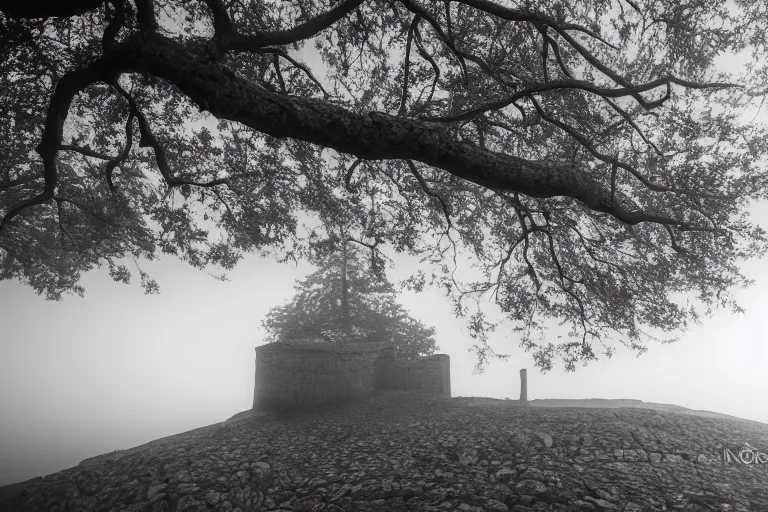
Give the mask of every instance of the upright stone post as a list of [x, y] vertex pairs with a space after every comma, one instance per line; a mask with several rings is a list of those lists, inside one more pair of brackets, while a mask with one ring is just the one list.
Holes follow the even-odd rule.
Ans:
[[520, 372], [521, 387], [520, 390], [520, 402], [527, 403], [527, 369], [521, 369]]

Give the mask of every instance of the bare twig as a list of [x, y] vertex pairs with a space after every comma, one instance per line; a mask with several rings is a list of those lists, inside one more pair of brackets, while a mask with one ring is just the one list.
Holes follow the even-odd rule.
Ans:
[[410, 53], [414, 32], [417, 28], [421, 17], [417, 14], [413, 19], [413, 20], [408, 30], [406, 47], [404, 59], [403, 80], [402, 91], [399, 109], [398, 110], [398, 115], [401, 116], [405, 115], [408, 92], [409, 73], [410, 65]]

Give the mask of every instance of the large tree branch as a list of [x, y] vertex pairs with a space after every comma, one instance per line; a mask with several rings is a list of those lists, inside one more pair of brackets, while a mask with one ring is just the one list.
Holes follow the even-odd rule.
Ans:
[[155, 11], [154, 0], [134, 0], [136, 7], [137, 20], [141, 29], [148, 33], [153, 33], [157, 31], [158, 27]]
[[40, 193], [10, 208], [0, 221], [0, 232], [14, 218], [27, 208], [46, 203], [53, 198], [58, 181], [57, 162], [57, 155], [60, 148], [63, 136], [63, 127], [73, 98], [81, 91], [93, 83], [103, 80], [109, 73], [108, 67], [92, 66], [73, 71], [62, 77], [57, 84], [52, 96], [43, 128], [42, 140], [36, 149], [43, 162], [43, 168], [44, 188]]
[[[608, 187], [580, 168], [557, 163], [539, 162], [484, 149], [456, 139], [452, 130], [444, 124], [393, 116], [376, 112], [365, 114], [353, 112], [341, 106], [315, 99], [274, 94], [250, 83], [217, 63], [203, 63], [198, 57], [205, 54], [205, 48], [189, 49], [161, 36], [148, 37], [138, 34], [115, 47], [112, 52], [92, 65], [104, 74], [128, 72], [146, 73], [164, 79], [175, 85], [192, 100], [220, 118], [239, 122], [265, 134], [281, 138], [288, 137], [313, 143], [368, 160], [384, 160], [391, 159], [414, 160], [447, 171], [455, 176], [493, 190], [513, 191], [535, 197], [567, 196], [580, 201], [593, 210], [608, 213], [627, 224], [650, 222], [672, 225], [686, 224], [663, 213], [642, 211], [630, 198], [622, 195], [612, 198]], [[48, 157], [47, 174], [53, 161]]]
[[219, 39], [225, 37], [228, 33], [232, 31], [232, 24], [231, 19], [222, 0], [203, 0], [208, 7], [212, 14], [215, 33], [215, 37]]
[[245, 52], [257, 50], [266, 46], [280, 46], [298, 42], [312, 37], [329, 27], [358, 7], [365, 0], [343, 0], [330, 10], [288, 30], [268, 32], [262, 32], [250, 35], [242, 34], [231, 29], [231, 25], [224, 16], [227, 12], [221, 8], [219, 2], [215, 0], [205, 0], [214, 15], [214, 24], [218, 40], [218, 48], [220, 52], [225, 53], [231, 50]]
[[63, 17], [67, 18], [83, 14], [96, 9], [104, 3], [104, 0], [60, 0], [52, 2], [49, 0], [3, 0], [0, 4], [0, 11], [11, 18], [33, 19], [38, 18]]

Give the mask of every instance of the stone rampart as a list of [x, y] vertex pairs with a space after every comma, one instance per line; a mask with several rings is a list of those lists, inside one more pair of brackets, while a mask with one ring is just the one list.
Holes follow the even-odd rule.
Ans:
[[450, 356], [440, 354], [402, 362], [394, 359], [392, 347], [384, 343], [363, 342], [339, 345], [305, 342], [301, 343], [270, 343], [256, 348], [256, 370], [253, 408], [257, 410], [278, 409], [311, 409], [330, 403], [339, 402], [370, 394], [379, 389], [402, 389], [450, 396]]
[[451, 396], [450, 379], [450, 357], [445, 354], [438, 354], [424, 357], [410, 361], [397, 361], [392, 358], [391, 353], [384, 352], [382, 359], [382, 366], [383, 388], [404, 390]]

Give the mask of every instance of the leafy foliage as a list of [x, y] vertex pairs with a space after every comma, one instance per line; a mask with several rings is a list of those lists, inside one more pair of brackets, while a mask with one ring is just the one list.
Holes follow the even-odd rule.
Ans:
[[[76, 0], [52, 7], [38, 0], [1, 8], [0, 38], [0, 279], [19, 279], [51, 299], [82, 292], [80, 273], [104, 265], [116, 281], [129, 282], [136, 262], [169, 253], [199, 268], [214, 266], [225, 272], [251, 250], [284, 261], [306, 258], [322, 262], [338, 245], [336, 227], [382, 262], [390, 250], [420, 255], [429, 268], [411, 283], [438, 286], [454, 300], [456, 315], [467, 317], [482, 360], [491, 324], [473, 300], [490, 297], [543, 370], [561, 357], [567, 369], [611, 353], [616, 342], [642, 353], [648, 340], [668, 337], [718, 306], [738, 310], [730, 292], [746, 283], [737, 262], [766, 252], [765, 232], [749, 220], [749, 206], [766, 195], [765, 126], [754, 118], [768, 89], [766, 3], [743, 0], [565, 0], [506, 3], [483, 0], [420, 2], [416, 0], [267, 1]], [[551, 319], [572, 327], [571, 336], [559, 344], [543, 342]], [[470, 258], [479, 276], [468, 281], [457, 278], [456, 266]], [[136, 269], [147, 292], [156, 292], [159, 285], [140, 268]], [[721, 63], [742, 59], [752, 64], [732, 71]]]
[[[263, 322], [268, 334], [267, 341], [297, 341], [320, 338], [326, 342], [337, 343], [351, 341], [376, 342], [387, 342], [393, 344], [397, 358], [408, 360], [433, 353], [436, 349], [435, 331], [409, 315], [396, 300], [396, 290], [381, 272], [371, 272], [359, 250], [349, 250], [345, 259], [339, 252], [328, 257], [318, 269], [295, 286], [295, 295], [289, 303], [271, 309]], [[348, 319], [343, 312], [344, 293], [342, 289], [345, 281], [347, 289], [346, 298], [349, 310]]]

